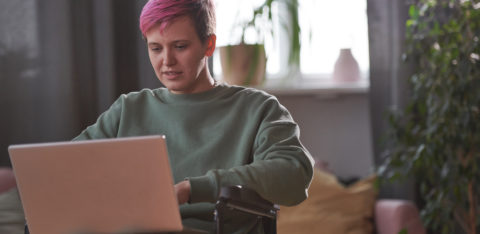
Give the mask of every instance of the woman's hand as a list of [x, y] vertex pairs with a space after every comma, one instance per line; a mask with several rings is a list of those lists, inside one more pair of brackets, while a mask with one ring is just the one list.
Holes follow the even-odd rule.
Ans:
[[190, 182], [187, 180], [185, 180], [179, 183], [174, 186], [175, 191], [179, 205], [183, 204], [188, 202], [190, 198], [190, 188], [191, 190]]

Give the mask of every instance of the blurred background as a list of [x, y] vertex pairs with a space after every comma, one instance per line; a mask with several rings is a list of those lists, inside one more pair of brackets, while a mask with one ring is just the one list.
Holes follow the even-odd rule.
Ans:
[[[98, 116], [109, 107], [120, 94], [145, 88], [157, 88], [161, 85], [154, 75], [138, 25], [138, 19], [145, 0], [0, 0], [0, 166], [10, 166], [7, 148], [12, 144], [70, 140], [95, 121]], [[360, 178], [371, 174], [380, 157], [380, 138], [386, 125], [384, 117], [385, 110], [393, 105], [402, 106], [405, 99], [405, 79], [399, 79], [409, 72], [401, 58], [405, 24], [408, 14], [408, 6], [404, 1], [360, 0], [327, 1], [300, 0], [298, 12], [302, 34], [302, 44], [300, 72], [293, 80], [296, 84], [281, 88], [264, 88], [275, 95], [289, 109], [301, 128], [303, 142], [317, 160], [326, 162], [334, 173], [343, 179]], [[252, 9], [263, 1], [257, 0], [244, 1], [216, 0], [218, 47], [232, 43], [232, 38], [238, 38], [231, 28], [242, 16], [243, 8]], [[354, 82], [343, 84], [332, 82], [332, 71], [341, 49], [349, 47], [360, 67], [361, 77]], [[266, 39], [274, 41], [266, 49], [269, 56], [267, 67], [267, 81], [277, 79], [287, 65], [284, 36], [275, 34]], [[216, 77], [221, 77], [221, 70], [215, 53], [211, 69]], [[275, 18], [285, 17], [281, 9], [277, 9]]]

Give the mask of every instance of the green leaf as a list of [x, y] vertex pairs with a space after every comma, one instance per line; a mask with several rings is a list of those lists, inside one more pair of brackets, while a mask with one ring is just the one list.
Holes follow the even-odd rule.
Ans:
[[409, 14], [411, 18], [415, 20], [416, 19], [417, 19], [419, 15], [419, 11], [416, 7], [415, 5], [410, 5], [409, 10]]
[[412, 27], [412, 26], [417, 24], [417, 21], [412, 19], [410, 19], [406, 21], [406, 27]]

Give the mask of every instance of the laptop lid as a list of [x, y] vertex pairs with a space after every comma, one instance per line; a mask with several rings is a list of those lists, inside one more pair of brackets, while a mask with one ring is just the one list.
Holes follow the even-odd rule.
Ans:
[[104, 232], [108, 233], [132, 230], [141, 231], [182, 231], [182, 225], [173, 185], [173, 181], [164, 136], [146, 136], [97, 140], [35, 144], [15, 145], [9, 147], [9, 152], [26, 218], [31, 233], [57, 233]]

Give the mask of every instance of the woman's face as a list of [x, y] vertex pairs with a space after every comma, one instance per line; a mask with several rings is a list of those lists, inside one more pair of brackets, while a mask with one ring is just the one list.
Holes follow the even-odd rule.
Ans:
[[204, 43], [201, 42], [196, 32], [191, 19], [187, 15], [176, 19], [165, 27], [163, 31], [160, 31], [160, 25], [155, 26], [145, 33], [147, 41], [149, 57], [152, 65], [158, 78], [163, 85], [173, 93], [180, 94], [193, 93], [205, 91], [213, 87], [213, 79], [209, 76], [206, 64], [207, 56], [211, 56], [215, 47], [215, 36], [213, 35]]

